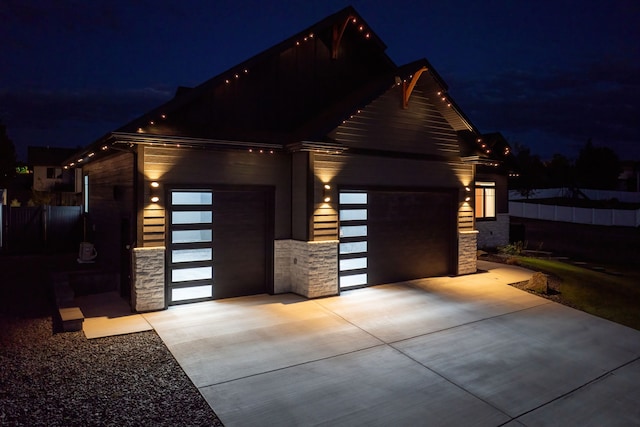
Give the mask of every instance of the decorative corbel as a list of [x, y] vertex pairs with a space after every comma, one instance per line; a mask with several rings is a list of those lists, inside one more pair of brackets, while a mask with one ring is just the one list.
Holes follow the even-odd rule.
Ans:
[[354, 21], [355, 23], [356, 18], [350, 15], [339, 28], [338, 24], [334, 24], [333, 28], [332, 41], [332, 51], [331, 53], [332, 59], [337, 59], [338, 55], [338, 50], [340, 43], [345, 31], [347, 26], [350, 21]]
[[407, 84], [406, 80], [403, 80], [402, 91], [402, 104], [404, 109], [407, 109], [410, 96], [418, 80], [422, 73], [428, 70], [427, 67], [422, 67], [414, 73], [412, 77], [411, 76], [411, 81]]

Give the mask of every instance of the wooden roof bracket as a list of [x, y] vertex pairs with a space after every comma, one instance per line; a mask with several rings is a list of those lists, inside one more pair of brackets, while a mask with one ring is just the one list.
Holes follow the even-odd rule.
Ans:
[[355, 19], [356, 17], [349, 15], [340, 28], [336, 23], [333, 27], [332, 40], [332, 50], [331, 55], [334, 60], [338, 58], [338, 48], [347, 26], [349, 22]]
[[413, 74], [411, 78], [411, 81], [407, 84], [406, 80], [403, 80], [402, 91], [402, 101], [403, 109], [407, 109], [410, 96], [418, 80], [422, 73], [429, 69], [426, 67], [422, 67]]

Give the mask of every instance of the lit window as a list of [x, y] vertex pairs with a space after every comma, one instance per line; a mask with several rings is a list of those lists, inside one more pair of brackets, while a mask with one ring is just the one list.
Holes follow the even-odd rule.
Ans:
[[84, 212], [87, 213], [89, 212], [89, 179], [88, 175], [84, 175], [83, 180], [83, 195], [84, 201], [83, 205], [84, 209]]
[[496, 215], [496, 193], [495, 182], [475, 182], [475, 215], [476, 219], [495, 219]]

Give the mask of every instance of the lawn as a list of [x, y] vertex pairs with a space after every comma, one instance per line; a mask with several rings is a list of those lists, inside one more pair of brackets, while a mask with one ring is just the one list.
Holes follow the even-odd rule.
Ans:
[[560, 295], [560, 302], [597, 316], [640, 330], [640, 272], [629, 267], [615, 267], [603, 266], [607, 271], [618, 272], [618, 275], [593, 270], [572, 264], [554, 260], [528, 257], [517, 257], [517, 263], [523, 267], [553, 275], [560, 279], [559, 291]]

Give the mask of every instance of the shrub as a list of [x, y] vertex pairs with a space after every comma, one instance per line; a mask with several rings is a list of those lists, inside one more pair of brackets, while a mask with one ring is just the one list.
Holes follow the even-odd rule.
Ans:
[[517, 241], [519, 242], [514, 242], [504, 246], [499, 247], [498, 249], [499, 253], [507, 255], [521, 255], [526, 245], [521, 241]]

